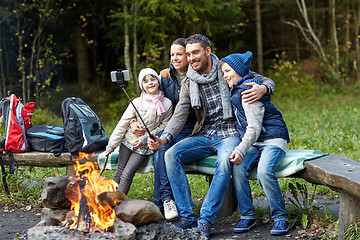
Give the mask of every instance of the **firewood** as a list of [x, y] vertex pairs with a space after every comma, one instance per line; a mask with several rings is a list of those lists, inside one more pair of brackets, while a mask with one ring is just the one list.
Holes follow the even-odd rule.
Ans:
[[121, 203], [122, 201], [131, 199], [124, 193], [119, 191], [115, 192], [104, 192], [98, 195], [98, 198], [103, 206], [108, 205], [109, 205], [113, 208]]

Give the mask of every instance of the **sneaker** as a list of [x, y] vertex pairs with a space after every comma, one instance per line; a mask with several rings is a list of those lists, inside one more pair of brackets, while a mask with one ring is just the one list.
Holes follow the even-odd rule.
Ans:
[[207, 239], [209, 239], [210, 233], [210, 226], [207, 224], [203, 222], [198, 221], [198, 229], [204, 234]]
[[234, 233], [242, 233], [247, 232], [253, 227], [256, 225], [256, 220], [254, 219], [241, 219], [241, 220], [233, 230]]
[[290, 227], [289, 223], [288, 222], [288, 221], [281, 220], [277, 220], [274, 225], [270, 232], [270, 234], [275, 235], [282, 235], [287, 233]]
[[180, 218], [179, 220], [174, 223], [174, 227], [175, 226], [179, 228], [185, 229], [192, 228], [197, 226], [197, 222], [196, 220], [194, 221], [190, 221]]
[[172, 200], [167, 200], [163, 202], [164, 210], [164, 215], [166, 220], [173, 220], [173, 219], [178, 217], [178, 212], [174, 201]]

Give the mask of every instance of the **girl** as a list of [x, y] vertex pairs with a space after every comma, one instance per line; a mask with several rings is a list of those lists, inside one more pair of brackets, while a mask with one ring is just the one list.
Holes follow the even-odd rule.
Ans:
[[[113, 180], [120, 184], [117, 190], [127, 194], [130, 188], [134, 176], [141, 164], [154, 152], [147, 147], [147, 142], [148, 134], [146, 133], [138, 137], [133, 134], [130, 127], [130, 122], [135, 121], [140, 124], [141, 121], [134, 108], [130, 103], [111, 135], [106, 149], [105, 156], [108, 156], [119, 144], [121, 141], [117, 167]], [[150, 130], [152, 134], [156, 134], [163, 130], [171, 117], [172, 111], [172, 102], [167, 98], [165, 98], [163, 93], [160, 89], [161, 85], [161, 78], [152, 68], [145, 68], [140, 71], [138, 79], [139, 81], [139, 86], [142, 90], [141, 96], [133, 100], [133, 104], [134, 104], [149, 130]]]

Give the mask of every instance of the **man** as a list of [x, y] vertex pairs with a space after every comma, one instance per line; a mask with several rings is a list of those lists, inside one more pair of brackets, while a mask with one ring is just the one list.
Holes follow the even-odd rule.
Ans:
[[[216, 217], [221, 206], [230, 181], [232, 164], [229, 160], [231, 154], [234, 149], [240, 142], [238, 134], [236, 130], [231, 106], [229, 90], [223, 78], [217, 63], [218, 59], [214, 54], [211, 54], [210, 41], [204, 36], [200, 34], [196, 34], [187, 38], [186, 45], [186, 53], [190, 66], [185, 80], [180, 92], [180, 99], [173, 116], [160, 138], [156, 136], [156, 142], [149, 139], [148, 144], [151, 149], [156, 149], [168, 142], [180, 132], [186, 121], [189, 112], [192, 107], [195, 111], [197, 116], [197, 122], [190, 137], [184, 139], [176, 144], [165, 153], [165, 159], [167, 171], [173, 193], [180, 217], [178, 221], [175, 225], [183, 229], [197, 226], [208, 238], [210, 234], [210, 226], [214, 224]], [[199, 220], [197, 222], [197, 216], [193, 209], [193, 205], [189, 185], [183, 165], [203, 158], [217, 153], [216, 169], [214, 177], [201, 209]]]

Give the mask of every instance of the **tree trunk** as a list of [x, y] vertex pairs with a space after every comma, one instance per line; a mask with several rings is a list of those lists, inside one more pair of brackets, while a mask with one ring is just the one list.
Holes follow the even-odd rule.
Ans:
[[16, 30], [18, 34], [17, 36], [18, 40], [18, 58], [19, 70], [21, 78], [22, 94], [22, 98], [25, 103], [27, 98], [26, 93], [26, 81], [25, 62], [25, 58], [23, 55], [23, 39], [22, 31], [20, 25], [20, 17], [18, 11], [16, 11], [17, 23], [17, 28]]
[[349, 50], [350, 50], [348, 42], [349, 44], [350, 40], [350, 19], [351, 17], [349, 4], [347, 1], [346, 8], [346, 16], [347, 14], [346, 21], [346, 35], [345, 52], [345, 75], [348, 76], [349, 72]]
[[261, 11], [260, 0], [255, 0], [255, 5], [256, 23], [256, 30], [257, 48], [257, 69], [258, 73], [262, 74], [263, 72], [263, 56], [262, 37], [261, 16]]
[[[3, 51], [0, 51], [0, 65], [1, 77], [1, 81], [0, 85], [1, 87], [0, 91], [1, 97], [2, 98], [6, 96], [6, 92], [5, 88], [6, 84], [6, 79], [4, 69], [3, 55]], [[4, 49], [5, 47], [4, 41], [2, 41], [3, 36], [2, 35], [2, 29], [3, 29], [1, 25], [0, 26], [0, 49]], [[4, 47], [3, 45], [4, 43]]]
[[[130, 54], [130, 45], [129, 28], [129, 24], [127, 20], [126, 21], [125, 19], [124, 28], [124, 38], [125, 42], [124, 47], [124, 52], [125, 68], [131, 72], [131, 66], [130, 61], [131, 63]], [[126, 19], [129, 14], [128, 12], [128, 8], [125, 0], [124, 1], [123, 10], [124, 14], [126, 17]]]
[[[339, 74], [339, 49], [337, 36], [336, 21], [335, 8], [336, 4], [335, 0], [329, 0], [329, 4], [331, 15], [331, 25], [332, 41], [334, 45], [335, 56], [334, 69], [337, 74]], [[341, 80], [343, 85], [345, 85], [344, 84], [343, 80]]]
[[[354, 35], [355, 53], [355, 59], [356, 59], [353, 64], [354, 64], [355, 73], [356, 77], [358, 83], [360, 83], [360, 74], [359, 70], [360, 62], [360, 54], [359, 37], [358, 39], [359, 33], [359, 29], [360, 21], [359, 23], [360, 15], [360, 4], [359, 6], [355, 6], [355, 4], [353, 8], [354, 10]], [[357, 10], [354, 9], [358, 8], [357, 9]]]
[[[164, 53], [163, 61], [167, 63], [170, 61], [169, 56], [169, 45], [166, 40], [168, 39], [165, 37], [163, 37], [162, 41], [163, 47], [163, 55]], [[166, 31], [165, 21], [162, 21], [161, 24], [161, 32], [163, 36], [167, 36]]]
[[88, 57], [87, 46], [86, 42], [83, 36], [82, 35], [82, 28], [80, 23], [77, 23], [75, 27], [76, 41], [77, 45], [76, 52], [76, 56], [77, 76], [77, 81], [81, 89], [85, 89], [90, 80], [90, 74]]
[[[134, 18], [133, 35], [133, 69], [134, 73], [133, 74], [134, 78], [133, 78], [135, 83], [134, 84], [136, 85], [138, 81], [137, 76], [137, 57], [138, 51], [137, 32], [137, 0], [136, 0], [132, 3], [134, 3], [134, 15], [133, 13]], [[135, 87], [136, 96], [140, 94], [140, 89], [139, 87]]]

